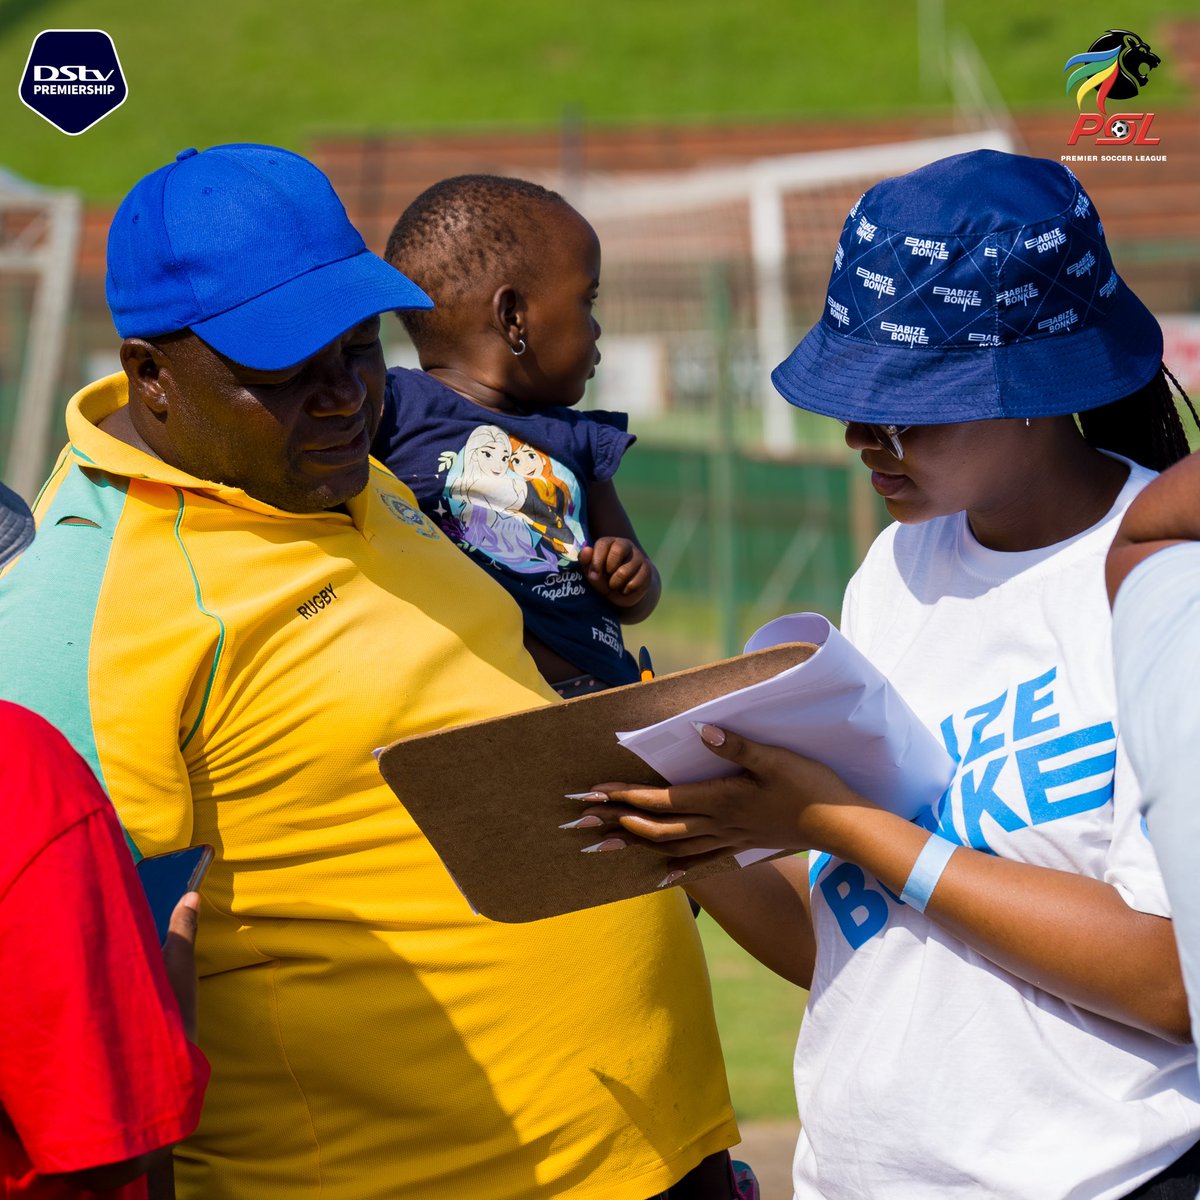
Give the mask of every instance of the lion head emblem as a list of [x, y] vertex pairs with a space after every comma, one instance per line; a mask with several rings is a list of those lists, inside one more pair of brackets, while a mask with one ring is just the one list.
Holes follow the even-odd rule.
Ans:
[[1106, 113], [1105, 103], [1108, 99], [1121, 100], [1133, 98], [1149, 81], [1149, 72], [1161, 64], [1161, 60], [1141, 37], [1129, 30], [1110, 29], [1094, 41], [1087, 52], [1076, 55], [1067, 60], [1063, 70], [1071, 72], [1066, 83], [1067, 94], [1074, 93], [1079, 111], [1083, 110], [1085, 99], [1094, 91], [1098, 112]]

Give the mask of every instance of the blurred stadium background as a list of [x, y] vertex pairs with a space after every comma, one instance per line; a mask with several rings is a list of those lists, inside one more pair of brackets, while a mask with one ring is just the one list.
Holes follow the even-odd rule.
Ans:
[[[1111, 26], [1136, 30], [1163, 60], [1133, 108], [1153, 111], [1165, 163], [1073, 163], [1103, 216], [1118, 268], [1168, 328], [1168, 361], [1192, 391], [1200, 391], [1200, 25], [1194, 0], [1141, 0], [1052, 14], [1034, 0], [984, 6], [964, 0], [852, 0], [835, 8], [786, 0], [529, 1], [518, 13], [472, 1], [361, 0], [351, 11], [312, 1], [231, 0], [151, 12], [131, 0], [0, 0], [0, 74], [12, 88], [0, 111], [0, 464], [9, 482], [31, 496], [64, 438], [62, 411], [73, 389], [116, 365], [116, 340], [103, 303], [103, 238], [115, 203], [134, 180], [189, 145], [271, 140], [311, 155], [330, 175], [370, 246], [381, 253], [394, 218], [424, 186], [453, 173], [480, 171], [522, 175], [562, 191], [596, 224], [605, 252], [599, 311], [604, 361], [585, 404], [628, 411], [640, 441], [621, 468], [618, 487], [667, 585], [659, 611], [629, 638], [646, 641], [661, 672], [735, 653], [755, 626], [785, 610], [812, 609], [837, 617], [843, 584], [886, 516], [836, 425], [791, 411], [771, 390], [767, 373], [820, 314], [834, 241], [850, 204], [874, 180], [972, 145], [991, 145], [1056, 158], [1067, 152], [1076, 106], [1064, 93], [1062, 64]], [[102, 28], [113, 35], [130, 89], [126, 104], [79, 138], [66, 138], [18, 103], [16, 89], [32, 39], [42, 28]], [[764, 1022], [746, 1013], [746, 961], [708, 931], [725, 1042], [736, 1070], [735, 1093], [743, 1117], [791, 1113], [789, 1051], [803, 996], [771, 991]], [[385, 334], [392, 363], [413, 361], [398, 321]]]
[[[640, 631], [662, 671], [737, 652], [749, 631], [779, 611], [806, 607], [836, 616], [843, 584], [885, 516], [835, 424], [789, 410], [769, 387], [768, 372], [820, 313], [833, 243], [847, 209], [870, 182], [971, 145], [990, 145], [1054, 157], [1066, 151], [1076, 107], [1063, 93], [1061, 64], [1104, 30], [1106, 16], [1049, 16], [1028, 0], [991, 12], [951, 0], [851, 3], [836, 13], [774, 0], [743, 4], [611, 1], [598, 13], [574, 3], [531, 3], [514, 31], [511, 20], [469, 0], [438, 6], [377, 0], [356, 6], [353, 19], [314, 3], [289, 4], [285, 23], [265, 0], [147, 19], [130, 0], [0, 0], [0, 63], [16, 85], [33, 36], [43, 27], [103, 27], [114, 37], [131, 91], [126, 104], [79, 138], [66, 138], [12, 99], [0, 116], [0, 455], [8, 481], [30, 495], [63, 439], [61, 409], [77, 385], [115, 366], [115, 340], [103, 302], [103, 240], [113, 205], [132, 180], [187, 144], [272, 139], [310, 154], [329, 173], [371, 248], [382, 250], [394, 218], [420, 189], [449, 174], [479, 170], [528, 176], [562, 191], [596, 224], [605, 251], [601, 299], [604, 361], [585, 404], [627, 410], [641, 441], [620, 471], [620, 490], [667, 584], [663, 606]], [[1139, 101], [1155, 110], [1165, 164], [1080, 164], [1127, 280], [1171, 326], [1175, 371], [1196, 386], [1200, 294], [1199, 23], [1188, 3], [1138, 1], [1106, 19], [1141, 33], [1164, 61]], [[412, 361], [398, 321], [388, 327], [391, 362]]]

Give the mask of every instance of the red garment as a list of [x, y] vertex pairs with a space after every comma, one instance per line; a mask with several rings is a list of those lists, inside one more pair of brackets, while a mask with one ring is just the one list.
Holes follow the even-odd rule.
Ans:
[[[132, 1158], [187, 1136], [197, 1125], [208, 1072], [207, 1060], [186, 1039], [179, 1010], [168, 983], [152, 920], [115, 813], [86, 764], [54, 728], [26, 709], [0, 701], [0, 1186], [0, 1195], [25, 1200], [73, 1200], [98, 1195], [37, 1174], [71, 1171]], [[145, 1180], [103, 1195], [108, 1200], [146, 1197]]]

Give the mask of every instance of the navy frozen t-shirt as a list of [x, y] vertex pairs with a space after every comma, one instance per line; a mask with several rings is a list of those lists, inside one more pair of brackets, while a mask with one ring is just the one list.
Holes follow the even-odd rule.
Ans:
[[423, 371], [395, 367], [389, 371], [383, 415], [371, 452], [412, 488], [421, 508], [456, 544], [501, 583], [521, 606], [528, 631], [580, 670], [613, 685], [637, 681], [639, 673], [623, 642], [618, 609], [588, 586], [578, 562], [579, 549], [589, 541], [586, 496], [589, 483], [611, 479], [631, 442], [625, 413], [555, 409], [526, 414], [494, 412], [468, 400]]

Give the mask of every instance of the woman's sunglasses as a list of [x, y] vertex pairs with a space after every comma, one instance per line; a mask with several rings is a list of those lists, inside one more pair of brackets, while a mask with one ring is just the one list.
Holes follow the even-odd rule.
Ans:
[[911, 425], [899, 426], [888, 424], [879, 424], [841, 420], [842, 425], [847, 427], [851, 424], [860, 425], [868, 431], [882, 449], [888, 450], [899, 462], [903, 460], [905, 454], [899, 437], [913, 427]]

